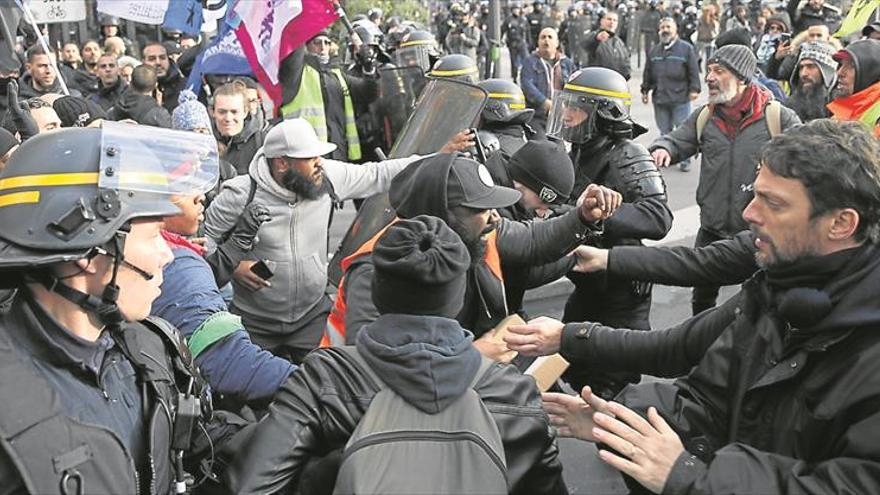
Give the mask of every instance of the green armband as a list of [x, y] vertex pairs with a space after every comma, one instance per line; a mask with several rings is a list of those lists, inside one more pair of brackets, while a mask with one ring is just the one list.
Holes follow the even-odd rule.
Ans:
[[231, 334], [243, 328], [240, 317], [225, 311], [213, 314], [198, 327], [189, 338], [187, 342], [194, 359], [207, 348]]

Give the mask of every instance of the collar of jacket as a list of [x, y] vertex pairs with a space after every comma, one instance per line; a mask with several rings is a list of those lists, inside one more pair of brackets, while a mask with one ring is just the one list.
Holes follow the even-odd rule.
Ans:
[[841, 120], [858, 120], [862, 114], [880, 101], [880, 80], [872, 85], [859, 92], [846, 97], [836, 99], [830, 102], [827, 107], [832, 113], [834, 118]]
[[13, 321], [5, 327], [9, 335], [26, 348], [29, 353], [45, 361], [89, 372], [98, 377], [107, 351], [116, 345], [109, 332], [102, 332], [97, 341], [89, 342], [75, 335], [61, 325], [36, 302], [28, 289], [21, 289], [7, 318]]
[[765, 105], [772, 99], [772, 95], [765, 89], [753, 82], [748, 85], [739, 102], [732, 107], [712, 104], [713, 118], [717, 125], [727, 136], [732, 137], [740, 130], [763, 118]]

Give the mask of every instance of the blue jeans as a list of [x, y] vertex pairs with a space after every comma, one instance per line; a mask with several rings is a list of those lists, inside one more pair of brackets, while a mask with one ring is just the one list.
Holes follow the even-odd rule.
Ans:
[[[666, 135], [685, 121], [691, 113], [691, 107], [690, 100], [684, 103], [654, 104], [655, 120], [661, 135]], [[685, 167], [690, 165], [692, 158], [689, 158], [681, 162]]]

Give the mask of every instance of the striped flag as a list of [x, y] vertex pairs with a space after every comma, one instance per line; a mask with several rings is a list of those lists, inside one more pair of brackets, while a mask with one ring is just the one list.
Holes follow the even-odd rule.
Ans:
[[238, 0], [232, 8], [239, 22], [235, 30], [242, 48], [254, 73], [276, 105], [280, 106], [282, 93], [279, 77], [279, 70], [282, 60], [312, 37], [337, 19], [333, 4], [327, 0], [266, 0], [262, 1]]

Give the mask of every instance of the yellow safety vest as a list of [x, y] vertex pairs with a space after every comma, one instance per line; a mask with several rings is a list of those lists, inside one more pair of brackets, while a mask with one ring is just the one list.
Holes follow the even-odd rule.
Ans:
[[[301, 118], [309, 122], [314, 128], [319, 139], [326, 142], [328, 138], [327, 122], [323, 104], [323, 98], [319, 72], [309, 65], [305, 64], [299, 89], [296, 97], [281, 108], [282, 116], [286, 118]], [[362, 156], [355, 118], [354, 109], [349, 88], [340, 69], [334, 68], [330, 70], [338, 80], [342, 88], [344, 100], [345, 126], [345, 136], [347, 144], [349, 161], [359, 160]]]

